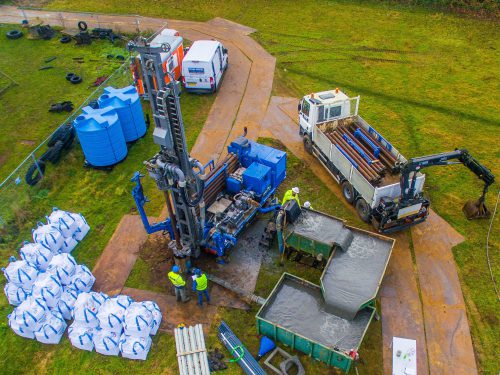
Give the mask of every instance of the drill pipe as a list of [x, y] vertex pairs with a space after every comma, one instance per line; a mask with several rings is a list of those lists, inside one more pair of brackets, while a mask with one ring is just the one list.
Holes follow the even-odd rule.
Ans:
[[368, 175], [368, 181], [375, 181], [379, 176], [359, 154], [354, 150], [351, 147], [340, 135], [339, 133], [335, 132], [329, 134], [330, 140], [342, 147], [347, 154], [358, 164], [358, 169]]
[[394, 155], [393, 155], [383, 146], [380, 143], [377, 139], [373, 137], [373, 135], [367, 132], [363, 127], [352, 124], [351, 127], [354, 130], [359, 127], [359, 128], [363, 134], [369, 138], [376, 144], [380, 147], [381, 154], [386, 161], [388, 161], [389, 167], [389, 169], [393, 167], [396, 161], [396, 159]]
[[374, 170], [375, 173], [381, 174], [385, 170], [385, 166], [377, 159], [373, 156], [373, 154], [356, 139], [347, 129], [342, 128], [337, 130], [338, 133], [339, 131], [341, 136], [345, 134], [349, 136], [355, 144], [365, 152], [371, 159], [376, 161], [369, 164], [370, 168]]

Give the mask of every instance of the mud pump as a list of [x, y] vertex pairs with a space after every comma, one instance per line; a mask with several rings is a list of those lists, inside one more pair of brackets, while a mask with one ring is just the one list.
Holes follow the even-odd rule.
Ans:
[[169, 217], [162, 222], [151, 224], [148, 219], [144, 207], [147, 202], [141, 183], [141, 174], [137, 171], [131, 180], [136, 183], [132, 193], [145, 228], [148, 233], [163, 231], [170, 235], [169, 248], [173, 253], [178, 263], [199, 257], [202, 249], [217, 256], [217, 261], [223, 263], [227, 256], [230, 248], [236, 244], [239, 235], [259, 212], [268, 212], [280, 206], [273, 204], [275, 191], [286, 175], [286, 153], [252, 141], [245, 138], [246, 133], [232, 142], [228, 147], [228, 155], [216, 164], [213, 160], [204, 165], [195, 158], [190, 157], [186, 142], [185, 132], [179, 100], [180, 91], [178, 82], [165, 71], [162, 61], [162, 54], [169, 50], [169, 45], [160, 41], [157, 36], [154, 43], [148, 43], [144, 37], [128, 43], [128, 49], [139, 53], [143, 72], [144, 81], [150, 94], [149, 98], [155, 125], [153, 136], [154, 142], [160, 147], [160, 151], [144, 163], [149, 174], [155, 181], [158, 189], [163, 192]]

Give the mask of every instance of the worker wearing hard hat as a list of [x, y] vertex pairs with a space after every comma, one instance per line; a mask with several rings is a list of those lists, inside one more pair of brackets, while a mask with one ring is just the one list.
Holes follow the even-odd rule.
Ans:
[[178, 266], [174, 265], [168, 275], [169, 280], [171, 281], [174, 287], [177, 301], [187, 302], [191, 299], [186, 293], [186, 283], [180, 273], [180, 270]]
[[304, 206], [304, 208], [312, 210], [313, 208], [310, 202], [308, 201], [307, 200], [304, 204], [303, 208]]
[[293, 199], [296, 200], [297, 203], [300, 207], [300, 201], [298, 196], [300, 191], [298, 187], [293, 187], [293, 188], [289, 190], [285, 193], [283, 198], [282, 205], [283, 206], [289, 201]]
[[208, 279], [205, 273], [203, 273], [200, 269], [196, 268], [194, 272], [193, 281], [193, 291], [196, 291], [198, 295], [198, 303], [201, 307], [203, 304], [203, 297], [204, 295], [208, 303], [210, 303], [210, 299], [207, 288], [208, 286]]

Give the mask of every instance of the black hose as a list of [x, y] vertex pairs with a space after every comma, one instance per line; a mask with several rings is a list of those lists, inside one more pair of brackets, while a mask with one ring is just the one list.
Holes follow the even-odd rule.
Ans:
[[26, 182], [29, 186], [33, 186], [37, 184], [42, 178], [45, 171], [45, 162], [41, 159], [31, 164], [25, 176], [25, 180]]

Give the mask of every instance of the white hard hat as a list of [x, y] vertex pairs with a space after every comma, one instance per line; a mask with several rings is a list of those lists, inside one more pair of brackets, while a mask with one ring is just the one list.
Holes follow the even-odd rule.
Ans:
[[293, 193], [298, 194], [299, 194], [300, 191], [298, 187], [293, 187], [292, 190]]
[[307, 200], [304, 204], [304, 207], [308, 209], [311, 207], [311, 203], [308, 201]]

